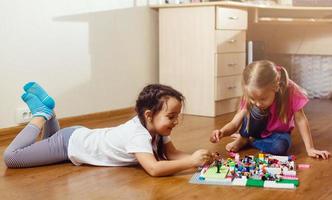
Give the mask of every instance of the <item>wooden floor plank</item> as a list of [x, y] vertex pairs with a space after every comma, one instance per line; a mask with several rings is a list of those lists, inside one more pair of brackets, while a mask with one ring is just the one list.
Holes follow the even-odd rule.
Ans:
[[[310, 164], [312, 168], [298, 171], [298, 175], [300, 179], [300, 185], [298, 189], [294, 190], [236, 187], [224, 186], [198, 185], [187, 183], [195, 170], [188, 170], [170, 177], [154, 178], [145, 173], [141, 167], [111, 167], [75, 166], [70, 163], [24, 169], [7, 169], [2, 159], [2, 154], [9, 141], [0, 141], [0, 189], [1, 199], [87, 199], [247, 199], [318, 199], [332, 199], [332, 179], [331, 160], [320, 160], [307, 157], [304, 145], [296, 129], [292, 134], [293, 144], [291, 151], [297, 158], [296, 162]], [[199, 148], [207, 148], [213, 151], [218, 151], [225, 155], [224, 145], [231, 140], [227, 137], [218, 145], [209, 143], [208, 139], [212, 130], [220, 127], [232, 118], [233, 114], [229, 114], [214, 118], [192, 116], [186, 115], [172, 134], [172, 138], [176, 146], [184, 151], [191, 152]], [[312, 100], [307, 107], [306, 112], [312, 129], [315, 145], [319, 148], [332, 151], [332, 122], [332, 101], [324, 100]], [[93, 128], [115, 126], [128, 120], [131, 116], [127, 115], [122, 117], [95, 121], [91, 119], [80, 124]], [[241, 155], [258, 153], [256, 149], [247, 149], [240, 152]]]

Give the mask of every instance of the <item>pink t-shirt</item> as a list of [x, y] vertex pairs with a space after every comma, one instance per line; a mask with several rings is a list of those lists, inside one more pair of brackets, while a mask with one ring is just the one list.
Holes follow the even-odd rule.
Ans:
[[[270, 136], [273, 132], [284, 133], [290, 133], [293, 128], [295, 127], [294, 118], [294, 114], [305, 106], [309, 100], [305, 94], [298, 88], [296, 86], [293, 81], [290, 80], [289, 83], [288, 90], [289, 88], [288, 111], [288, 119], [287, 123], [282, 122], [277, 113], [276, 101], [275, 100], [271, 106], [270, 105], [269, 112], [270, 112], [267, 127], [265, 131], [261, 134], [262, 138], [264, 138]], [[241, 102], [241, 107], [242, 109], [245, 104], [246, 103]]]

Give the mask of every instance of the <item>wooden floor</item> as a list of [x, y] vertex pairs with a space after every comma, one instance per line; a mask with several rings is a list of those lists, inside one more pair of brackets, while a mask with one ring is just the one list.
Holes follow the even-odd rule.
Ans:
[[[188, 182], [193, 173], [193, 169], [169, 177], [155, 178], [148, 176], [141, 167], [111, 167], [75, 166], [70, 163], [61, 164], [50, 166], [22, 169], [6, 169], [2, 159], [2, 154], [9, 141], [0, 143], [0, 199], [32, 199], [36, 200], [43, 199], [139, 199], [255, 199], [332, 199], [332, 169], [331, 160], [318, 160], [307, 157], [304, 145], [296, 130], [292, 134], [293, 144], [291, 153], [297, 156], [297, 163], [306, 163], [311, 165], [310, 169], [297, 171], [300, 179], [300, 187], [294, 190], [254, 188], [189, 184]], [[199, 148], [207, 148], [213, 151], [218, 151], [225, 155], [224, 145], [231, 140], [226, 138], [220, 145], [210, 144], [208, 140], [212, 130], [221, 126], [231, 119], [232, 114], [212, 118], [189, 116], [184, 116], [182, 121], [172, 134], [172, 139], [177, 147], [187, 152], [191, 152]], [[332, 101], [312, 100], [305, 110], [310, 122], [316, 147], [332, 151]], [[126, 121], [132, 116], [126, 116], [99, 121], [89, 121], [82, 124], [92, 128], [113, 126]], [[258, 153], [253, 149], [249, 149], [240, 152], [241, 155]]]

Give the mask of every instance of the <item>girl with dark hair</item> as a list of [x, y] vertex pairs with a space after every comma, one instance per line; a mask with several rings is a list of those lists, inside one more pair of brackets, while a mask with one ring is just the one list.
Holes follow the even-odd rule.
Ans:
[[[22, 99], [29, 107], [33, 116], [30, 122], [16, 137], [7, 148], [4, 153], [4, 160], [8, 168], [19, 168], [32, 167], [52, 164], [69, 161], [76, 165], [88, 164], [98, 166], [126, 166], [139, 164], [144, 168], [146, 172], [152, 176], [164, 176], [173, 174], [189, 168], [201, 166], [210, 161], [211, 154], [206, 150], [201, 149], [196, 151], [191, 155], [180, 151], [175, 148], [170, 138], [171, 131], [178, 123], [178, 118], [182, 108], [184, 97], [181, 93], [168, 86], [157, 84], [148, 85], [141, 92], [136, 102], [136, 108], [137, 116], [127, 122], [116, 127], [99, 129], [91, 129], [77, 126], [60, 129], [56, 118], [53, 109], [55, 105], [54, 99], [48, 95], [44, 89], [38, 84], [34, 82], [29, 82], [24, 87], [25, 92], [22, 96]], [[35, 141], [41, 131], [43, 128], [43, 138], [39, 141]]]

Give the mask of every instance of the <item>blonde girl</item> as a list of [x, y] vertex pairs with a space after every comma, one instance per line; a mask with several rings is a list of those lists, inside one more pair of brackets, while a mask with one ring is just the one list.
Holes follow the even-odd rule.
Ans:
[[250, 144], [261, 151], [268, 153], [279, 155], [286, 155], [291, 145], [291, 132], [295, 125], [297, 126], [305, 145], [308, 156], [313, 157], [327, 159], [330, 155], [329, 151], [315, 149], [307, 119], [303, 110], [304, 106], [307, 104], [308, 100], [303, 90], [297, 85], [289, 79], [287, 71], [282, 67], [270, 61], [263, 60], [254, 62], [245, 67], [242, 78], [242, 83], [244, 94], [241, 101], [239, 110], [232, 120], [219, 130], [214, 130], [209, 140], [213, 143], [219, 142], [222, 137], [228, 136], [234, 133], [240, 128], [239, 134], [235, 134], [236, 138], [234, 141], [226, 145], [226, 150], [236, 152], [246, 145]]

